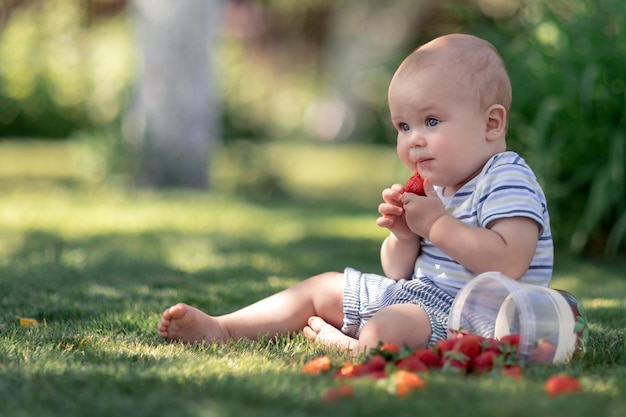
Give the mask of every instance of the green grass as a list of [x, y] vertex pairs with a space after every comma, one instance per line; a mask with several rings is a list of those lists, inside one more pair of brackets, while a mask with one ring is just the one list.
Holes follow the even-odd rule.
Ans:
[[[154, 332], [162, 308], [183, 300], [215, 314], [228, 312], [286, 287], [314, 273], [351, 266], [378, 272], [378, 247], [385, 234], [374, 225], [380, 189], [389, 182], [402, 180], [406, 173], [394, 161], [393, 150], [372, 148], [271, 146], [249, 152], [268, 164], [257, 161], [237, 174], [245, 160], [239, 150], [225, 150], [216, 158], [215, 193], [137, 191], [97, 181], [83, 169], [87, 161], [98, 160], [78, 144], [4, 144], [0, 146], [0, 416], [102, 416], [107, 415], [160, 416], [290, 416], [311, 415], [378, 416], [382, 415], [497, 416], [621, 416], [626, 405], [623, 395], [626, 385], [626, 280], [623, 263], [601, 264], [559, 255], [553, 286], [570, 291], [582, 300], [592, 325], [588, 354], [563, 367], [529, 367], [522, 382], [489, 375], [469, 378], [434, 373], [427, 378], [427, 388], [405, 399], [395, 399], [369, 384], [358, 387], [356, 399], [327, 406], [320, 401], [321, 394], [334, 383], [330, 379], [299, 375], [305, 361], [324, 352], [298, 335], [254, 342], [235, 342], [220, 346], [189, 347], [161, 342]], [[542, 392], [546, 376], [564, 370], [582, 376], [583, 394], [553, 399]], [[35, 318], [48, 326], [20, 327], [18, 317]], [[330, 352], [338, 362], [346, 357], [338, 352]]]

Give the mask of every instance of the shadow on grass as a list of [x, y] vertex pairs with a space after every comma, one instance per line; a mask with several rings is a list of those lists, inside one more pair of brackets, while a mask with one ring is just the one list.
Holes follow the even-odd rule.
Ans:
[[[212, 380], [205, 375], [196, 377], [162, 376], [153, 370], [137, 373], [127, 366], [127, 362], [116, 366], [101, 367], [89, 364], [56, 372], [36, 371], [26, 375], [18, 371], [3, 373], [3, 379], [0, 383], [0, 395], [5, 415], [18, 415], [26, 408], [30, 415], [74, 415], [109, 416], [113, 415], [154, 416], [242, 415], [257, 416], [269, 415], [291, 415], [290, 410], [307, 408], [322, 411], [321, 404], [315, 404], [312, 398], [313, 393], [296, 394], [288, 384], [293, 384], [295, 377], [287, 375], [277, 379], [275, 375], [252, 373], [248, 376], [217, 376]], [[159, 361], [158, 365], [175, 367], [176, 364]], [[5, 384], [12, 389], [2, 389]]]
[[[0, 305], [6, 322], [14, 321], [16, 316], [34, 317], [48, 322], [86, 320], [98, 320], [121, 309], [136, 312], [141, 309], [157, 313], [174, 302], [183, 301], [207, 310], [213, 314], [222, 314], [262, 298], [311, 275], [330, 270], [340, 270], [349, 264], [366, 269], [379, 268], [377, 253], [380, 243], [373, 240], [318, 236], [280, 244], [265, 242], [262, 236], [251, 236], [245, 239], [231, 237], [222, 233], [192, 233], [168, 231], [126, 234], [108, 234], [85, 238], [73, 239], [42, 231], [22, 232], [20, 248], [13, 248], [10, 260], [0, 267]], [[184, 250], [186, 242], [193, 242], [191, 248], [195, 253], [176, 254]], [[198, 265], [193, 265], [194, 256], [200, 258]], [[184, 265], [190, 258], [192, 265]]]

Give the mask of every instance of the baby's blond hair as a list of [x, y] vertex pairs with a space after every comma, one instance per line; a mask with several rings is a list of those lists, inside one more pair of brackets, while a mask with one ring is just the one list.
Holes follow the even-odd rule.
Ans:
[[455, 78], [472, 87], [472, 91], [477, 95], [481, 107], [483, 111], [497, 103], [505, 108], [508, 116], [511, 105], [512, 94], [510, 81], [502, 59], [492, 44], [475, 36], [462, 34], [452, 34], [437, 38], [423, 45], [417, 49], [405, 59], [398, 69], [395, 76], [402, 75], [411, 75], [431, 65], [445, 65], [445, 71], [453, 71]]

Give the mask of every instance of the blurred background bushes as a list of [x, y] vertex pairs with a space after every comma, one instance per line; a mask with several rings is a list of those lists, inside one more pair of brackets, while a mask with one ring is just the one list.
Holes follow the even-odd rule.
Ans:
[[[221, 46], [212, 53], [218, 55], [222, 109], [223, 142], [243, 139], [255, 142], [352, 142], [392, 146], [395, 138], [387, 119], [386, 86], [399, 62], [419, 44], [447, 32], [467, 32], [486, 38], [498, 48], [506, 62], [512, 80], [514, 95], [509, 137], [510, 148], [523, 154], [534, 168], [548, 195], [557, 244], [574, 252], [612, 257], [623, 253], [626, 231], [626, 103], [626, 11], [623, 0], [393, 0], [382, 2], [371, 0], [230, 0], [224, 2]], [[0, 140], [27, 140], [31, 138], [60, 140], [91, 134], [101, 150], [120, 149], [120, 131], [133, 84], [135, 46], [131, 0], [7, 0], [0, 2]]]
[[114, 122], [122, 113], [132, 78], [132, 46], [128, 16], [122, 13], [124, 5], [120, 2], [105, 2], [50, 0], [38, 1], [18, 0], [0, 2], [3, 7], [0, 24], [0, 137], [32, 137], [56, 139], [64, 139], [77, 131]]

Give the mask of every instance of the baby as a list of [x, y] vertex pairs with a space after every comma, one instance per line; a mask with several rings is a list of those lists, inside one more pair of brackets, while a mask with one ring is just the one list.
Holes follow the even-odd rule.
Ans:
[[254, 339], [262, 335], [274, 336], [300, 330], [311, 340], [359, 352], [376, 346], [380, 342], [416, 347], [430, 345], [446, 337], [447, 325], [451, 304], [459, 290], [477, 274], [496, 270], [515, 280], [548, 287], [552, 275], [553, 245], [545, 196], [532, 171], [520, 156], [506, 149], [506, 133], [511, 101], [511, 85], [502, 60], [492, 44], [471, 35], [453, 34], [440, 37], [420, 47], [404, 60], [392, 78], [388, 92], [391, 120], [397, 131], [397, 155], [407, 167], [424, 178], [425, 197], [406, 192], [403, 185], [395, 184], [383, 191], [377, 225], [390, 231], [382, 244], [380, 257], [384, 276], [363, 273], [348, 267], [342, 272], [328, 272], [311, 277], [289, 288], [229, 314], [214, 317], [186, 304], [177, 304], [165, 310], [158, 325], [158, 333], [162, 338], [189, 343], [216, 342], [242, 338]]

